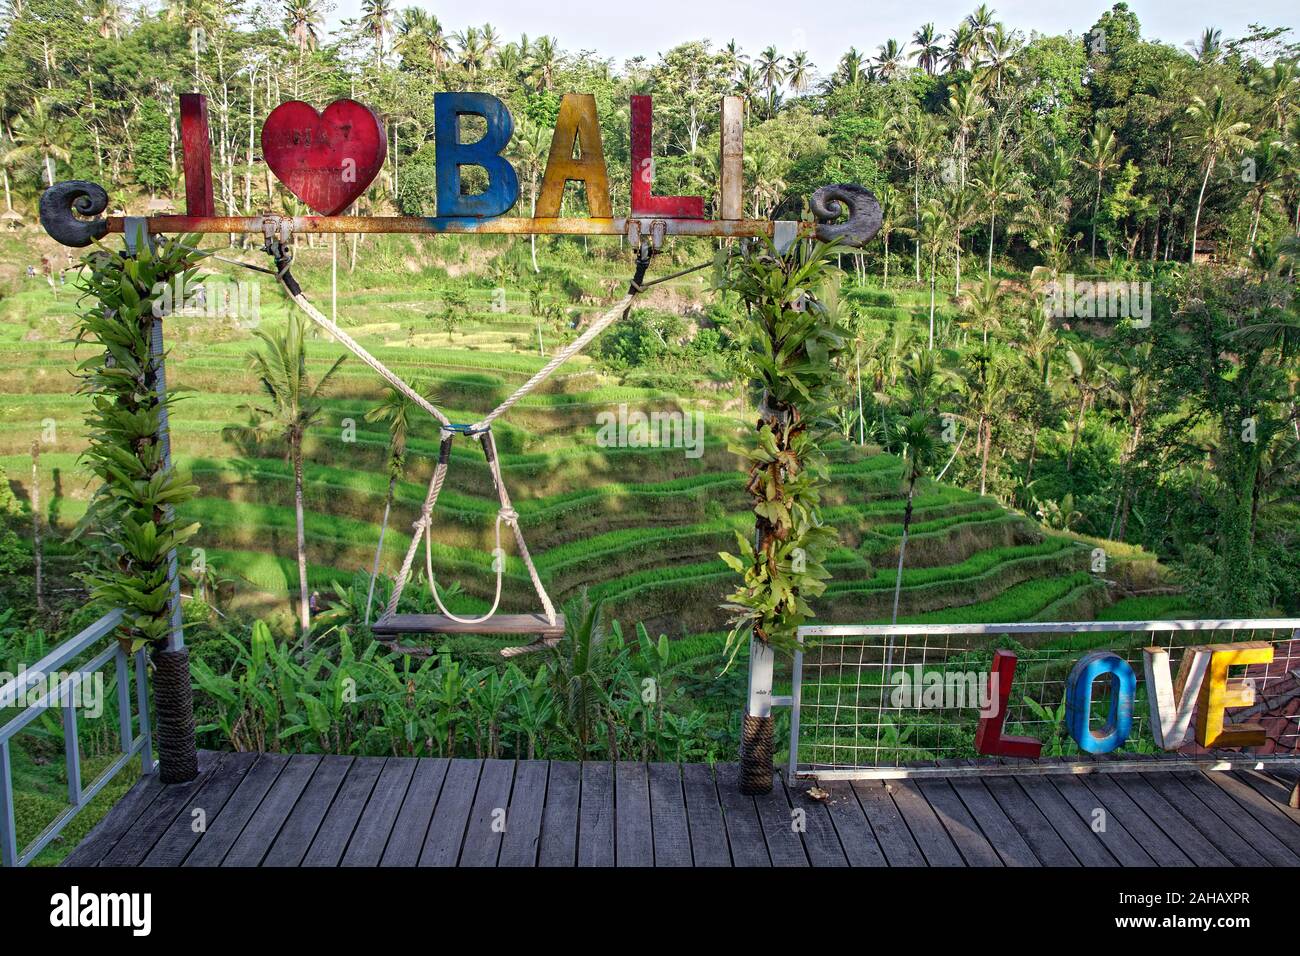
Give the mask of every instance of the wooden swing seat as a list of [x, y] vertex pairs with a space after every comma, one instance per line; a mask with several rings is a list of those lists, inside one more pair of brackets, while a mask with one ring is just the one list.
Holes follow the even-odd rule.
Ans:
[[488, 620], [476, 623], [463, 623], [439, 614], [399, 614], [384, 617], [372, 626], [373, 634], [381, 640], [409, 634], [537, 635], [546, 639], [557, 639], [563, 636], [565, 629], [564, 615], [557, 615], [555, 625], [550, 624], [543, 614], [511, 614], [495, 615]]

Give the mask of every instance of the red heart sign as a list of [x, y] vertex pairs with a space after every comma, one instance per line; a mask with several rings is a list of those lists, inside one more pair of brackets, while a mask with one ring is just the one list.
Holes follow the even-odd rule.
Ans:
[[281, 104], [269, 114], [262, 128], [261, 141], [265, 161], [276, 176], [291, 192], [319, 214], [329, 216], [340, 214], [367, 188], [381, 169], [386, 157], [386, 134], [378, 116], [368, 107], [349, 99], [332, 102], [321, 114], [304, 101], [289, 101]]

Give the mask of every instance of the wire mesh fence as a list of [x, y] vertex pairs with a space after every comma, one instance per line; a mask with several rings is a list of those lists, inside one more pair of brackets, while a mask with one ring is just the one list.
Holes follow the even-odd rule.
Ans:
[[[1271, 662], [1234, 667], [1230, 675], [1254, 690], [1254, 703], [1227, 710], [1227, 723], [1255, 723], [1265, 727], [1265, 744], [1247, 751], [1252, 755], [1300, 755], [1300, 620], [1094, 622], [975, 625], [844, 626], [805, 627], [799, 631], [803, 650], [794, 659], [790, 762], [792, 771], [806, 773], [914, 767], [979, 757], [975, 742], [979, 719], [999, 711], [989, 677], [998, 649], [1016, 655], [1003, 733], [1041, 741], [1041, 757], [1083, 761], [1100, 759], [1081, 751], [1066, 728], [1066, 683], [1080, 656], [1095, 650], [1111, 651], [1129, 663], [1136, 679], [1130, 736], [1106, 760], [1162, 752], [1152, 731], [1148, 690], [1144, 674], [1144, 648], [1159, 647], [1168, 652], [1171, 674], [1178, 674], [1187, 647], [1265, 642], [1273, 649]], [[1099, 679], [1092, 687], [1091, 724], [1101, 727], [1111, 713], [1113, 682]], [[1194, 737], [1177, 753], [1194, 757], [1223, 756], [1198, 745]]]

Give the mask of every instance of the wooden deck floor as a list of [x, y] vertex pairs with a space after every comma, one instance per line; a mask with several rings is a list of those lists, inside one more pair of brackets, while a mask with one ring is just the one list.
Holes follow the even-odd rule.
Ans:
[[[801, 866], [1150, 866], [1300, 865], [1300, 812], [1286, 805], [1292, 781], [1258, 772], [996, 777], [826, 784], [831, 796], [819, 802], [781, 781], [771, 794], [753, 799], [736, 792], [734, 766], [644, 764], [203, 753], [200, 778], [190, 784], [164, 787], [150, 777], [132, 789], [67, 859], [71, 866]], [[1104, 830], [1094, 829], [1098, 809], [1104, 813]], [[803, 830], [792, 825], [803, 809]]]

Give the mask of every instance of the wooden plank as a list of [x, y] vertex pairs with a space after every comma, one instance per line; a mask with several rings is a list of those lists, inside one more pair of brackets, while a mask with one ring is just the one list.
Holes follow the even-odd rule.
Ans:
[[286, 769], [291, 758], [284, 754], [261, 754], [214, 821], [210, 819], [208, 827], [182, 865], [186, 867], [218, 867], [253, 816], [281, 773]]
[[[198, 842], [206, 829], [212, 825], [258, 759], [258, 753], [228, 753], [222, 763], [220, 772], [212, 775], [190, 801], [188, 806], [179, 813], [140, 865], [144, 867], [179, 867]], [[202, 818], [196, 818], [194, 810], [202, 810]], [[202, 825], [196, 831], [196, 823], [201, 819]]]
[[295, 754], [290, 756], [288, 764], [280, 774], [221, 863], [221, 867], [250, 867], [259, 866], [321, 762], [320, 755]]
[[379, 866], [414, 867], [419, 860], [430, 824], [450, 763], [449, 758], [420, 758], [418, 762], [387, 840]]
[[825, 803], [807, 796], [807, 789], [788, 785], [784, 771], [780, 771], [774, 784], [784, 790], [787, 802], [793, 812], [803, 810], [803, 830], [799, 833], [809, 863], [815, 867], [835, 868], [848, 866], [848, 860]]
[[301, 865], [351, 766], [353, 757], [327, 754], [322, 759], [263, 860], [263, 866], [296, 867]]
[[[1134, 773], [1114, 774], [1107, 782], [1124, 792], [1196, 866], [1230, 866], [1230, 861], [1207, 840], [1196, 827], [1162, 796], [1152, 788], [1145, 775]], [[1088, 781], [1091, 788], [1095, 781]], [[1144, 843], [1150, 853], [1150, 846]]]
[[946, 830], [952, 842], [968, 866], [1004, 866], [1003, 860], [981, 830], [977, 822], [948, 781], [942, 780], [917, 781], [921, 793]]
[[[1058, 776], [1051, 777], [1051, 782], [1064, 800], [1078, 815], [1084, 826], [1094, 833], [1110, 854], [1121, 866], [1152, 866], [1155, 862], [1117, 816], [1104, 806], [1093, 791], [1088, 788], [1075, 776]], [[1099, 825], [1100, 830], [1093, 829]]]
[[1300, 824], [1300, 809], [1291, 807], [1289, 800], [1291, 789], [1289, 783], [1277, 779], [1270, 775], [1251, 770], [1245, 770], [1233, 774], [1239, 779], [1260, 794], [1280, 811], [1293, 820]]
[[418, 768], [418, 760], [390, 758], [385, 763], [372, 792], [365, 805], [340, 864], [346, 867], [359, 866], [372, 867], [380, 864], [389, 842], [410, 786]]
[[849, 865], [855, 867], [885, 867], [888, 863], [849, 781], [829, 781], [821, 785], [828, 794], [824, 804]]
[[1213, 813], [1230, 827], [1258, 853], [1275, 866], [1300, 866], [1300, 857], [1272, 832], [1227, 793], [1205, 779], [1215, 774], [1178, 774], [1181, 781]]
[[950, 785], [1001, 859], [1006, 867], [1040, 867], [1041, 863], [1015, 825], [1008, 817], [980, 780], [965, 778], [954, 778], [949, 781]]
[[692, 859], [695, 868], [731, 866], [731, 855], [728, 843], [727, 828], [718, 791], [711, 768], [701, 764], [689, 764], [681, 768]]
[[754, 797], [739, 793], [739, 767], [736, 763], [717, 764], [716, 788], [720, 800], [730, 853], [734, 865], [738, 867], [764, 867], [772, 865]]
[[533, 867], [537, 865], [542, 827], [543, 812], [546, 800], [549, 764], [541, 760], [527, 760], [518, 762], [508, 810], [506, 830], [503, 837], [497, 866], [502, 867]]
[[[673, 763], [651, 763], [648, 768], [651, 823], [654, 865], [658, 867], [692, 867], [692, 851], [687, 809], [683, 786], [681, 765]], [[621, 795], [618, 812], [622, 815]]]
[[138, 867], [180, 813], [189, 806], [192, 799], [214, 775], [219, 772], [227, 754], [203, 751], [199, 756], [199, 775], [193, 780], [185, 783], [165, 785], [147, 810], [104, 856], [98, 865], [108, 867]]
[[645, 763], [621, 761], [615, 766], [615, 853], [616, 865], [622, 867], [650, 867], [654, 865], [654, 840], [652, 826], [648, 771]]
[[1040, 810], [1055, 829], [1081, 864], [1088, 867], [1114, 867], [1118, 865], [1117, 861], [1089, 825], [1084, 823], [1072, 806], [1049, 780], [1040, 776], [1021, 776], [1016, 779], [1029, 798]]
[[215, 215], [215, 208], [211, 168], [209, 127], [206, 100], [202, 94], [184, 93], [180, 95], [181, 132], [187, 215], [191, 217], [210, 217]]
[[579, 813], [578, 866], [614, 866], [616, 862], [614, 839], [615, 796], [612, 764], [604, 761], [592, 761], [582, 763]]
[[855, 781], [850, 785], [887, 861], [889, 866], [926, 866], [926, 860], [892, 798], [883, 781]]
[[1243, 839], [1224, 821], [1200, 800], [1184, 781], [1190, 781], [1194, 775], [1188, 774], [1163, 772], [1149, 775], [1148, 782], [1162, 796], [1185, 818], [1206, 837], [1209, 842], [1235, 866], [1247, 865], [1254, 866], [1266, 865], [1266, 861], [1262, 854]]
[[718, 218], [724, 220], [734, 220], [743, 218], [743, 197], [744, 189], [743, 166], [743, 133], [744, 105], [743, 98], [738, 96], [724, 96], [722, 101], [720, 131], [719, 201]]
[[61, 864], [66, 867], [95, 867], [147, 810], [164, 788], [157, 773], [141, 779], [116, 803], [105, 817], [98, 822]]
[[1211, 772], [1204, 775], [1212, 784], [1220, 788], [1294, 854], [1300, 854], [1300, 827], [1283, 813], [1280, 808], [1242, 780], [1238, 774], [1227, 772]]
[[988, 776], [981, 781], [998, 805], [1012, 822], [1039, 859], [1045, 866], [1078, 866], [1079, 862], [1047, 819], [1012, 778]]
[[1079, 776], [1079, 782], [1099, 801], [1112, 820], [1117, 820], [1151, 858], [1156, 865], [1164, 867], [1190, 867], [1195, 865], [1191, 858], [1176, 844], [1139, 804], [1134, 801], [1112, 778], [1104, 774], [1089, 774]]
[[577, 842], [581, 781], [581, 766], [578, 762], [551, 762], [549, 770], [539, 849], [538, 864], [544, 867], [573, 867], [577, 858]]
[[950, 837], [944, 824], [918, 788], [916, 781], [904, 779], [889, 781], [886, 788], [929, 866], [958, 867], [965, 865], [963, 858]]
[[768, 793], [755, 795], [753, 799], [758, 812], [771, 863], [775, 867], [805, 867], [810, 864], [796, 823], [806, 825], [806, 813], [799, 821], [794, 813], [784, 787], [778, 776], [774, 775], [772, 789]]
[[428, 829], [418, 863], [422, 867], [454, 867], [459, 859], [483, 766], [483, 761], [454, 757], [450, 762]]
[[508, 813], [516, 766], [513, 760], [489, 759], [484, 761], [478, 787], [465, 832], [464, 842], [458, 865], [466, 867], [496, 867], [504, 835], [510, 824]]
[[331, 867], [340, 865], [355, 830], [387, 762], [383, 757], [364, 756], [355, 758], [315, 837], [300, 864], [305, 867]]

